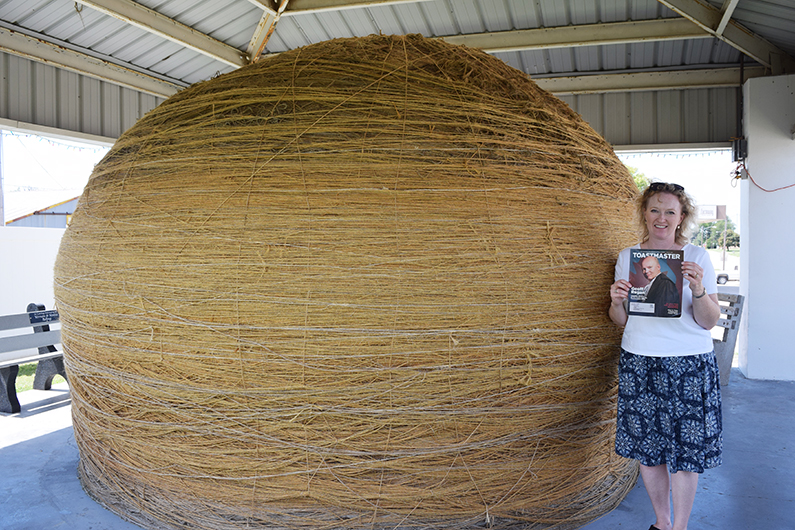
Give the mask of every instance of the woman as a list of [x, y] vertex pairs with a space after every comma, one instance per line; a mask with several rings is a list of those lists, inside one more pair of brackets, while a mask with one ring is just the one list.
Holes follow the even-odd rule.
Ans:
[[614, 281], [610, 288], [611, 304], [608, 315], [617, 325], [624, 326], [619, 368], [619, 397], [616, 442], [616, 451], [619, 455], [639, 460], [642, 478], [656, 515], [656, 521], [649, 530], [686, 530], [697, 487], [699, 473], [722, 464], [722, 428], [719, 377], [710, 330], [720, 317], [715, 273], [706, 250], [688, 243], [688, 231], [694, 225], [697, 213], [692, 200], [680, 185], [654, 182], [642, 193], [637, 203], [642, 235], [640, 243], [633, 248], [664, 250], [683, 250], [682, 275], [687, 282], [683, 290], [681, 317], [627, 316], [626, 303], [631, 285], [629, 281], [630, 247], [619, 253]]

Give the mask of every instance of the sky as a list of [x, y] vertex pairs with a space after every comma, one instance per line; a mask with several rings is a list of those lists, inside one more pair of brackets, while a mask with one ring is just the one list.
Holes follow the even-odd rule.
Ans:
[[[13, 215], [30, 206], [32, 195], [39, 195], [43, 201], [59, 196], [66, 200], [80, 195], [94, 167], [107, 152], [109, 148], [75, 142], [44, 138], [39, 136], [3, 131], [1, 156], [5, 196], [6, 219], [14, 219]], [[672, 182], [682, 185], [699, 205], [726, 205], [728, 217], [732, 220], [739, 231], [740, 221], [740, 191], [738, 182], [731, 177], [736, 164], [731, 162], [731, 150], [668, 153], [618, 153], [619, 158], [626, 164], [636, 168], [652, 181]], [[36, 205], [31, 211], [49, 206], [61, 201], [54, 201], [47, 204]]]
[[3, 130], [2, 135], [2, 150], [0, 154], [2, 169], [5, 215], [7, 221], [80, 195], [94, 167], [107, 152], [108, 148], [88, 144], [13, 132]]
[[20, 188], [33, 188], [45, 190], [82, 189], [85, 185], [95, 164], [104, 156], [108, 148], [75, 142], [45, 138], [40, 136], [3, 131], [2, 145], [4, 186], [6, 191], [16, 191]]
[[680, 184], [698, 205], [725, 205], [728, 218], [733, 222], [738, 233], [740, 226], [740, 190], [739, 181], [733, 178], [736, 163], [731, 161], [732, 155], [730, 149], [715, 151], [678, 152], [670, 153], [617, 153], [623, 164], [636, 168], [650, 180]]

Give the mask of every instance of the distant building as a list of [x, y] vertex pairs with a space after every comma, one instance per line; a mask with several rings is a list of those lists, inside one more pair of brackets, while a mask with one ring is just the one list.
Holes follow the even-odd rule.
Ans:
[[70, 221], [79, 197], [74, 197], [44, 208], [33, 211], [17, 217], [6, 222], [6, 226], [38, 227], [45, 228], [66, 228]]
[[713, 222], [719, 220], [726, 220], [726, 205], [698, 205], [698, 223], [709, 222]]

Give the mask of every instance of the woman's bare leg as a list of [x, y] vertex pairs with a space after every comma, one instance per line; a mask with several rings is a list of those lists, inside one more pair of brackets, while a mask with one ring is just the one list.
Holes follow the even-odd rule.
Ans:
[[655, 513], [656, 519], [655, 526], [660, 530], [673, 530], [672, 524], [670, 500], [671, 485], [670, 476], [668, 472], [667, 466], [664, 464], [651, 467], [640, 465], [640, 469], [646, 491], [649, 496]]
[[699, 477], [698, 473], [684, 471], [680, 471], [671, 475], [674, 521], [673, 530], [686, 530], [694, 502]]

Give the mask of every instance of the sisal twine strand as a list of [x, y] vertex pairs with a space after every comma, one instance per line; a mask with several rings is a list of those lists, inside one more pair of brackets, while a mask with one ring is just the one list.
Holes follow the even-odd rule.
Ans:
[[373, 37], [332, 41], [288, 52], [184, 90], [149, 113], [122, 137], [94, 171], [63, 240], [54, 273], [83, 486], [95, 499], [144, 528], [314, 528], [576, 528], [614, 508], [635, 483], [636, 468], [613, 453], [618, 332], [605, 316], [615, 254], [634, 239], [630, 223], [634, 183], [606, 143], [571, 110], [520, 73], [484, 53], [418, 37]]

